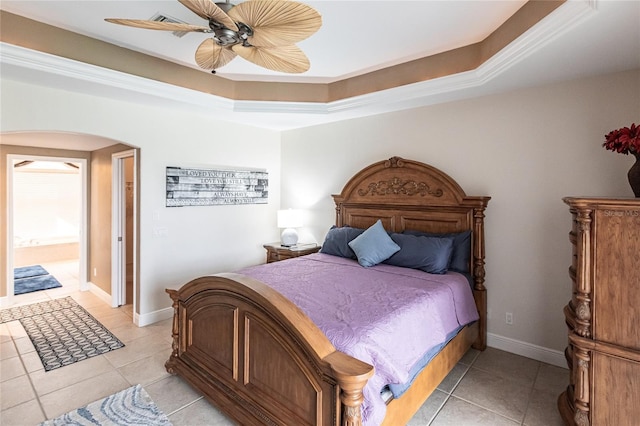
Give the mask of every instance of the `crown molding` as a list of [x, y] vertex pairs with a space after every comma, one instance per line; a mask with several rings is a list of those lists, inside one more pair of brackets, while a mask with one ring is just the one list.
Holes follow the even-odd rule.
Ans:
[[364, 107], [380, 103], [389, 105], [400, 100], [406, 101], [420, 99], [424, 100], [423, 105], [428, 105], [430, 99], [443, 94], [463, 91], [480, 86], [492, 80], [514, 65], [544, 46], [550, 43], [588, 18], [596, 11], [596, 0], [568, 1], [484, 63], [475, 70], [412, 84], [343, 100], [328, 103], [328, 112], [335, 112]]
[[[550, 43], [588, 18], [598, 10], [596, 0], [577, 0], [566, 2], [480, 66], [474, 70], [326, 103], [306, 102], [281, 102], [234, 100], [133, 75], [1, 42], [0, 47], [0, 63], [4, 78], [35, 84], [42, 84], [101, 96], [145, 102], [162, 100], [173, 107], [204, 108], [207, 115], [215, 114], [218, 119], [246, 123], [249, 117], [252, 125], [277, 130], [284, 130], [369, 115], [400, 110], [463, 98], [465, 93], [474, 93], [472, 89], [481, 87], [542, 47]], [[57, 84], [50, 84], [53, 79]]]
[[[3, 67], [3, 76], [16, 80], [28, 80], [32, 72], [24, 76], [17, 72], [11, 72], [18, 70], [29, 70], [41, 75], [59, 77], [65, 80], [88, 83], [101, 87], [121, 89], [134, 94], [144, 95], [174, 100], [179, 98], [182, 102], [196, 106], [232, 110], [234, 102], [228, 99], [138, 76], [133, 75], [38, 51], [0, 42], [0, 63]], [[38, 80], [25, 82], [40, 84]], [[46, 83], [47, 78], [39, 81]]]

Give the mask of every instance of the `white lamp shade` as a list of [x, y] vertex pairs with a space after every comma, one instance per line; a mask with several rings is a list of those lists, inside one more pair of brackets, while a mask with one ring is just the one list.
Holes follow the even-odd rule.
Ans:
[[277, 213], [277, 226], [280, 228], [285, 228], [281, 235], [281, 244], [284, 246], [292, 246], [297, 244], [298, 238], [297, 232], [294, 228], [303, 226], [302, 213], [300, 210], [288, 209], [286, 210], [279, 210]]
[[285, 210], [279, 210], [277, 213], [277, 224], [278, 228], [295, 228], [303, 226], [302, 216], [302, 212], [300, 210], [290, 209]]

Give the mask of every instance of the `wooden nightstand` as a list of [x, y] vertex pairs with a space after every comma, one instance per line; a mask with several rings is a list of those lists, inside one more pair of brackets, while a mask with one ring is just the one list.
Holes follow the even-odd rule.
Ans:
[[283, 246], [279, 243], [270, 243], [263, 246], [267, 251], [267, 263], [270, 263], [310, 254], [318, 252], [322, 246], [315, 244], [300, 244], [288, 247]]

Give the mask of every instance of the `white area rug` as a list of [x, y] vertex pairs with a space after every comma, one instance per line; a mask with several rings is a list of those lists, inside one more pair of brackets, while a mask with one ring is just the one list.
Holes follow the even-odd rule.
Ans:
[[57, 418], [43, 422], [39, 425], [52, 426], [70, 425], [87, 426], [131, 426], [135, 425], [146, 426], [172, 426], [165, 414], [161, 412], [141, 385], [137, 385], [63, 415]]

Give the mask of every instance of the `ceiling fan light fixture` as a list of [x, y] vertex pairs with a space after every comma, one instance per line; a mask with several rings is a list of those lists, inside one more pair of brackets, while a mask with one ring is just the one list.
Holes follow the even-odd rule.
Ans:
[[219, 46], [227, 47], [241, 43], [247, 45], [247, 39], [253, 35], [253, 30], [247, 25], [241, 22], [237, 22], [238, 32], [230, 29], [215, 21], [211, 20], [210, 23], [210, 27], [214, 34], [213, 38]]
[[244, 40], [248, 40], [248, 37], [252, 37], [254, 33], [252, 28], [249, 26], [241, 22], [236, 23], [239, 29], [238, 33], [240, 37]]
[[222, 28], [214, 30], [214, 35], [213, 37], [217, 44], [221, 46], [231, 46], [240, 43], [241, 39], [237, 32], [231, 30], [226, 28]]

